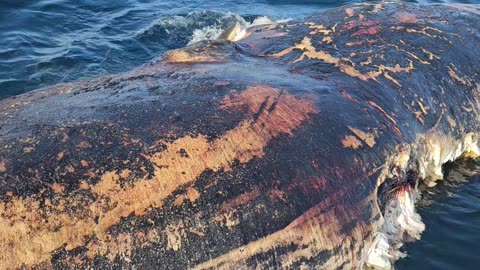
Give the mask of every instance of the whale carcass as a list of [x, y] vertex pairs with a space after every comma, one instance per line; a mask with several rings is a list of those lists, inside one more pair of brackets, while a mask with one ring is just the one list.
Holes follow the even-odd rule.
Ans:
[[479, 152], [480, 73], [480, 24], [479, 7], [474, 5], [421, 5], [396, 2], [351, 5], [326, 11], [302, 20], [249, 28], [240, 41], [210, 41], [167, 52], [158, 59], [129, 72], [90, 80], [54, 86], [0, 101], [0, 269], [69, 269], [258, 269], [360, 269], [366, 267], [389, 269], [402, 254], [399, 250], [404, 241], [419, 238], [424, 225], [415, 210], [420, 188], [433, 186], [443, 175], [442, 164], [464, 156], [477, 156]]

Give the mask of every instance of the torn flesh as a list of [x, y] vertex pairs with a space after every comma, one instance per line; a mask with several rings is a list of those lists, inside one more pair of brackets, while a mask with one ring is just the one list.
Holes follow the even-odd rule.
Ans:
[[425, 226], [415, 208], [415, 203], [420, 194], [415, 190], [402, 190], [396, 194], [394, 199], [390, 200], [387, 204], [384, 215], [384, 222], [379, 232], [377, 232], [373, 246], [376, 248], [370, 249], [367, 259], [367, 266], [377, 269], [392, 269], [391, 262], [396, 260], [405, 256], [405, 254], [399, 251], [403, 243], [412, 239], [418, 240], [425, 228]]
[[[421, 235], [425, 228], [425, 226], [416, 210], [415, 205], [420, 198], [420, 193], [418, 190], [419, 180], [426, 186], [431, 187], [435, 185], [435, 181], [443, 178], [442, 165], [448, 162], [453, 161], [466, 154], [470, 156], [479, 156], [479, 135], [470, 133], [461, 140], [455, 140], [450, 137], [437, 135], [423, 136], [415, 146], [403, 148], [398, 155], [387, 161], [386, 168], [396, 167], [401, 171], [406, 172], [409, 164], [414, 163], [418, 164], [417, 170], [418, 178], [413, 185], [401, 185], [394, 190], [388, 191], [392, 193], [385, 205], [381, 221], [381, 225], [375, 234], [374, 240], [367, 253], [365, 260], [365, 264], [367, 268], [379, 269], [385, 270], [393, 268], [393, 263], [406, 255], [399, 250], [403, 245], [403, 243], [420, 239]], [[393, 177], [390, 172], [384, 172], [381, 177], [381, 182], [388, 178]]]

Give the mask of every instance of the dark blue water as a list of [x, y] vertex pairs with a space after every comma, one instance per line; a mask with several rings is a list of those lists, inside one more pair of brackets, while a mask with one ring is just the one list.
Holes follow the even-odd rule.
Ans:
[[[166, 50], [185, 46], [190, 42], [204, 38], [212, 38], [234, 20], [243, 19], [245, 24], [251, 22], [264, 15], [273, 20], [298, 19], [331, 7], [358, 1], [306, 0], [239, 0], [235, 1], [201, 0], [186, 1], [176, 0], [160, 0], [156, 1], [142, 0], [0, 0], [0, 99], [49, 85], [100, 76], [129, 70], [157, 57]], [[397, 262], [397, 269], [480, 269], [480, 182], [480, 177], [474, 177], [466, 184], [460, 185], [455, 181], [442, 185], [426, 199], [431, 203], [419, 208], [428, 228], [420, 241], [407, 245], [408, 257]], [[452, 2], [475, 3], [480, 1], [419, 1], [424, 2]]]

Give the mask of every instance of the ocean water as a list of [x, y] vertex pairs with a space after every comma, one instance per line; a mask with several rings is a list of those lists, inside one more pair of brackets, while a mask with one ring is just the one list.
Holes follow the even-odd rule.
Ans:
[[[97, 77], [102, 75], [126, 71], [152, 60], [167, 50], [182, 47], [196, 41], [215, 38], [235, 19], [247, 25], [266, 18], [276, 21], [302, 18], [325, 9], [357, 1], [311, 0], [193, 0], [189, 1], [175, 0], [30, 0], [0, 0], [0, 99], [54, 84]], [[480, 269], [480, 177], [457, 172], [445, 182], [424, 197], [419, 211], [428, 227], [420, 241], [405, 245], [408, 256], [397, 263], [396, 269]], [[409, 1], [414, 2], [447, 2], [480, 3], [480, 0], [464, 1]], [[470, 164], [472, 170], [478, 171], [476, 166]]]

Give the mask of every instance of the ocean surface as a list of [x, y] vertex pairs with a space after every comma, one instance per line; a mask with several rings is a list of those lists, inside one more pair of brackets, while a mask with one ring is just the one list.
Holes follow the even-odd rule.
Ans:
[[[157, 57], [167, 50], [177, 48], [204, 39], [214, 39], [236, 19], [247, 25], [267, 19], [277, 21], [299, 19], [328, 8], [359, 1], [307, 0], [239, 0], [235, 1], [201, 0], [184, 1], [180, 0], [120, 0], [0, 0], [0, 99], [54, 84], [97, 77], [102, 75], [126, 71], [143, 64]], [[397, 263], [397, 269], [480, 269], [480, 177], [457, 172], [446, 181], [425, 195], [419, 209], [427, 228], [421, 240], [405, 245], [408, 256]], [[448, 2], [479, 3], [480, 1], [409, 1], [414, 2]], [[477, 170], [477, 164], [470, 164], [472, 170]]]

